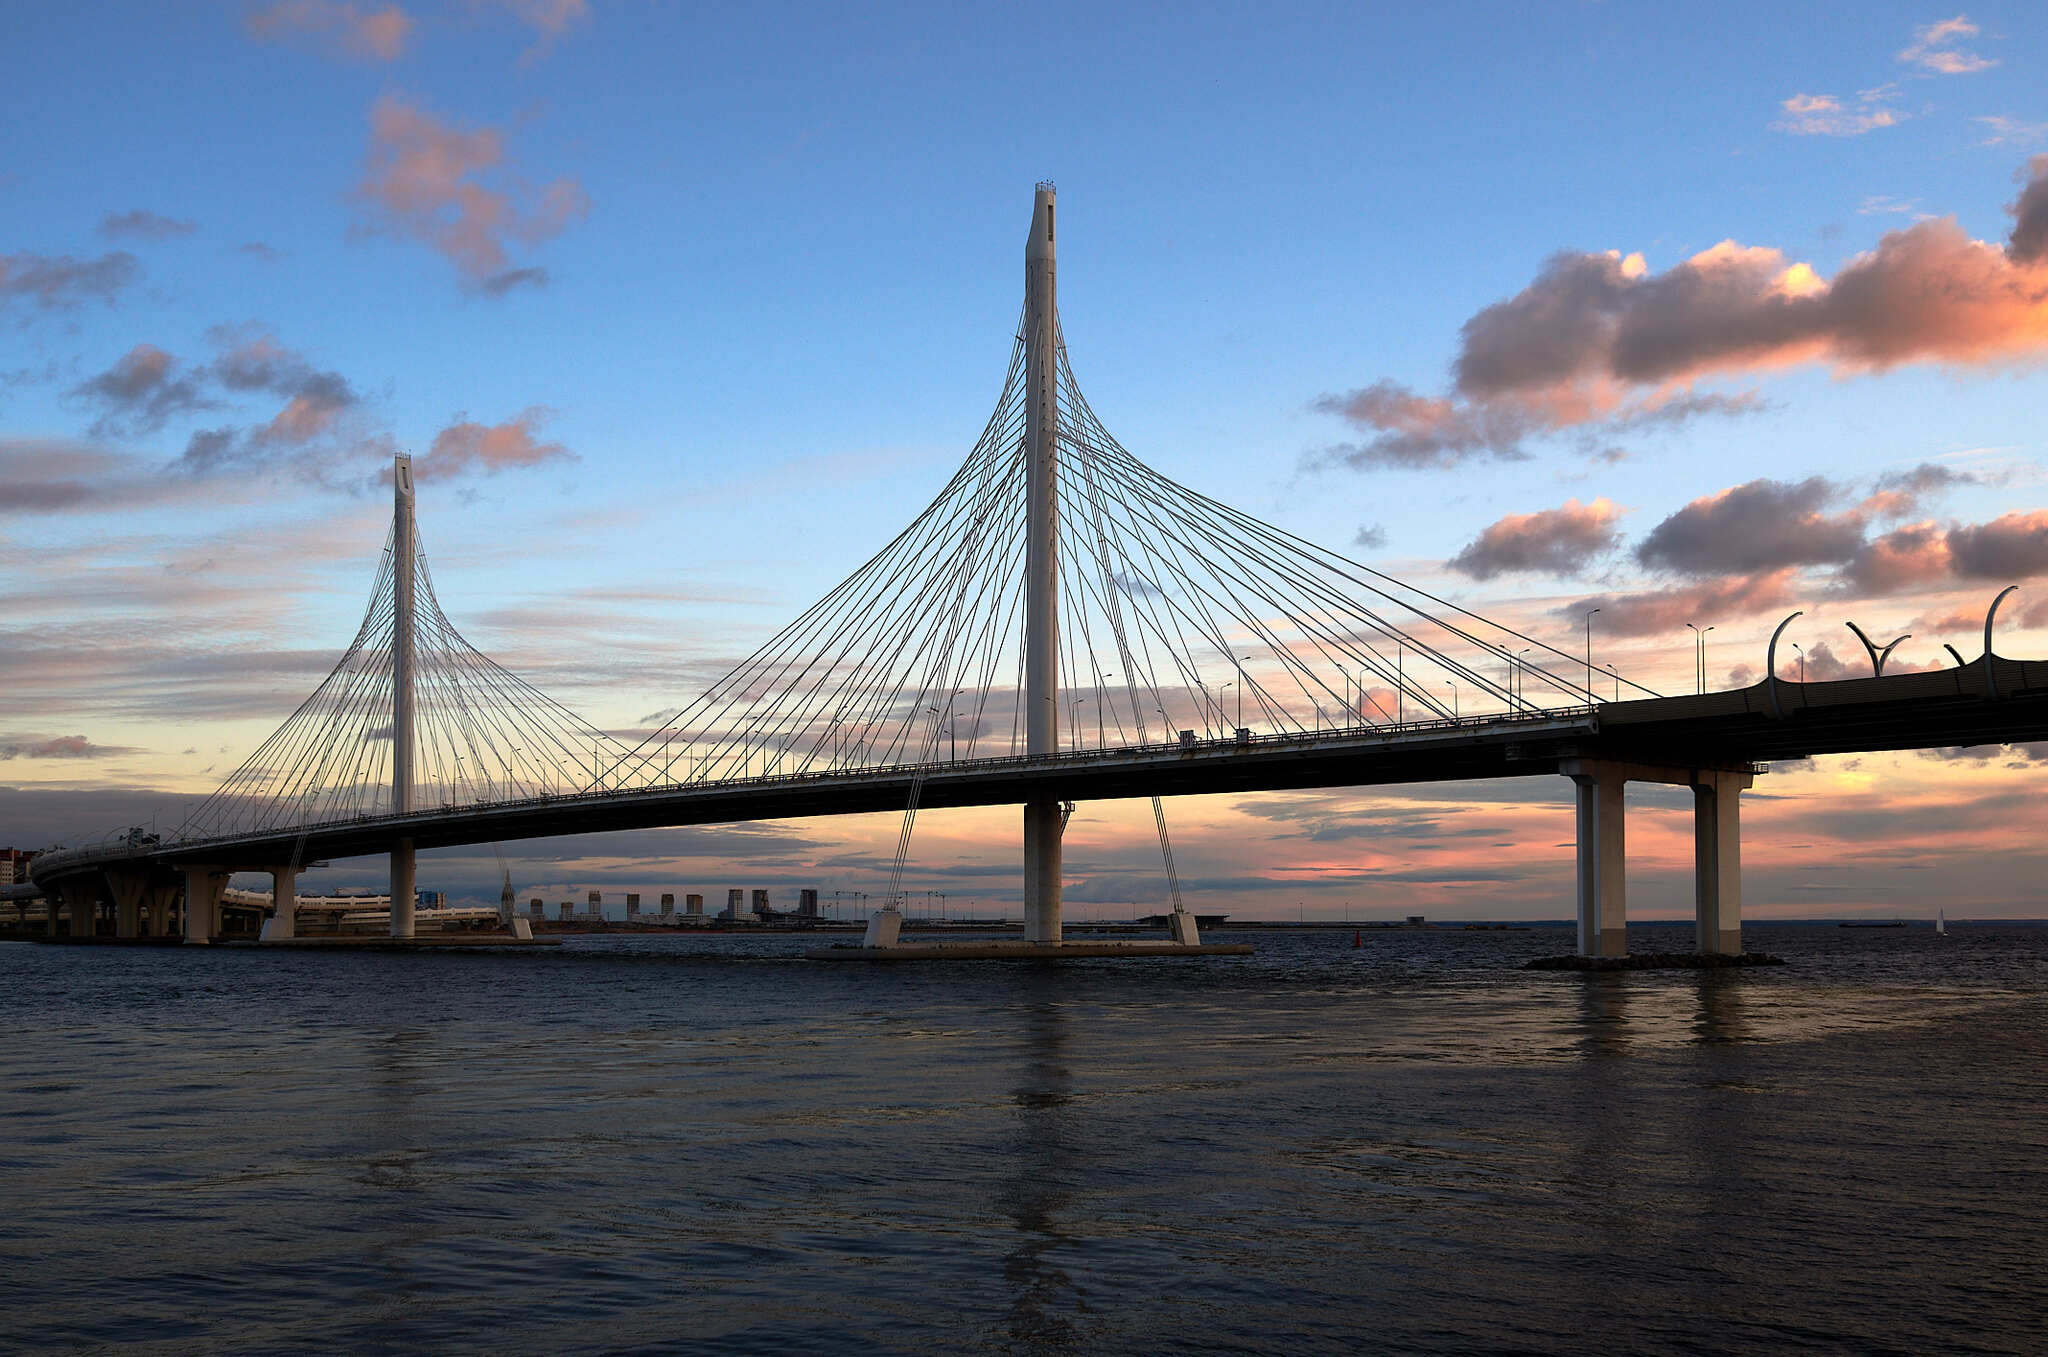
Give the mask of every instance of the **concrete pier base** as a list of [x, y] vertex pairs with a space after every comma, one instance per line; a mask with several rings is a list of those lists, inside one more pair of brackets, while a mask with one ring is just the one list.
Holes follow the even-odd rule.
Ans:
[[1567, 759], [1558, 768], [1575, 782], [1577, 805], [1577, 879], [1578, 955], [1589, 958], [1626, 957], [1626, 918], [1625, 787], [1630, 780], [1689, 786], [1695, 793], [1695, 869], [1696, 947], [1701, 954], [1730, 956], [1741, 955], [1740, 793], [1754, 783], [1754, 769], [1681, 767], [1586, 759]]
[[401, 940], [385, 936], [297, 937], [276, 942], [236, 943], [232, 946], [313, 950], [351, 950], [397, 952], [474, 949], [552, 947], [560, 946], [564, 940], [559, 937], [534, 937], [529, 928], [524, 936], [507, 933], [463, 933], [429, 934]]
[[1254, 949], [1250, 944], [1188, 944], [1163, 940], [1069, 940], [1054, 944], [1034, 943], [1028, 940], [979, 940], [899, 944], [886, 947], [842, 945], [808, 950], [804, 955], [810, 960], [875, 962], [993, 960], [1075, 960], [1110, 957], [1129, 958], [1187, 956], [1250, 956]]
[[902, 915], [893, 905], [874, 912], [868, 919], [862, 945], [865, 949], [884, 949], [897, 947], [902, 923]]
[[273, 913], [263, 924], [260, 939], [265, 942], [288, 941], [295, 937], [296, 907], [295, 881], [298, 873], [296, 868], [274, 868], [271, 873], [273, 880]]

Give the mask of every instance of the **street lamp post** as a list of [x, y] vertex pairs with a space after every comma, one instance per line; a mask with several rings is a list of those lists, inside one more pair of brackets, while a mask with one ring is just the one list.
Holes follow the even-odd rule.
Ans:
[[1454, 722], [1459, 719], [1458, 708], [1458, 692], [1457, 687], [1454, 681], [1446, 681], [1446, 686], [1450, 688], [1453, 701], [1453, 716]]
[[1806, 681], [1806, 659], [1803, 646], [1795, 642], [1794, 647], [1799, 654], [1800, 672], [1800, 682], [1803, 686]]
[[1704, 694], [1705, 672], [1704, 639], [1705, 633], [1714, 629], [1711, 625], [1703, 629], [1688, 621], [1685, 625], [1695, 633], [1695, 662], [1696, 694]]
[[1595, 700], [1592, 690], [1592, 668], [1590, 634], [1590, 616], [1602, 610], [1596, 606], [1585, 613], [1585, 650], [1586, 684], [1589, 700]]

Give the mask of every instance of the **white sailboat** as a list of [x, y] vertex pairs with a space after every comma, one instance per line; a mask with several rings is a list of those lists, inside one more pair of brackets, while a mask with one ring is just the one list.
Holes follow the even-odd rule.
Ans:
[[1935, 932], [1940, 935], [1946, 935], [1945, 918], [1945, 911], [1938, 908], [1937, 915], [1937, 920], [1935, 926]]

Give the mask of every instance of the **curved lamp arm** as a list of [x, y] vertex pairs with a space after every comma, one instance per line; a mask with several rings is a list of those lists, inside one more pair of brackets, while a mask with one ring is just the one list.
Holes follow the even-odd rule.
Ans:
[[1845, 624], [1863, 645], [1868, 653], [1873, 664], [1874, 676], [1881, 677], [1885, 663], [1896, 646], [1906, 639], [1910, 639], [1911, 633], [1903, 634], [1880, 649], [1870, 639], [1855, 622], [1851, 621]]
[[1767, 648], [1767, 695], [1773, 719], [1784, 719], [1778, 692], [1778, 680], [1775, 670], [1775, 654], [1776, 646], [1783, 632], [1792, 621], [1804, 613], [1800, 610], [1791, 614], [1780, 623], [1773, 634]]
[[2010, 585], [1999, 593], [1987, 611], [1984, 634], [1984, 660], [1986, 671], [1987, 694], [1990, 700], [1999, 700], [1992, 649], [1993, 622], [1998, 608], [2005, 598], [2018, 589], [2018, 585]]

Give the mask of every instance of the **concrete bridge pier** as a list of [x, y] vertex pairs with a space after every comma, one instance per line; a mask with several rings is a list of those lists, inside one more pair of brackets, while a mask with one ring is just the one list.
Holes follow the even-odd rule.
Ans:
[[290, 940], [295, 937], [296, 894], [294, 885], [299, 870], [295, 867], [278, 867], [272, 869], [274, 910], [272, 916], [264, 921], [259, 939], [266, 942]]
[[208, 944], [220, 930], [220, 903], [231, 874], [224, 870], [206, 866], [189, 866], [184, 868], [184, 940], [187, 945]]
[[[77, 877], [60, 881], [56, 888], [67, 914], [69, 936], [76, 940], [90, 940], [96, 936], [98, 905], [98, 884], [89, 878]], [[52, 936], [56, 935], [54, 924], [58, 900], [52, 899], [49, 903]]]
[[413, 840], [400, 840], [390, 855], [390, 889], [389, 936], [395, 939], [412, 939], [415, 935], [416, 879], [416, 858]]
[[147, 915], [149, 935], [155, 938], [164, 938], [170, 936], [171, 930], [172, 906], [179, 890], [175, 885], [158, 882], [145, 893], [144, 904]]
[[1587, 771], [1572, 773], [1577, 799], [1577, 936], [1579, 953], [1584, 956], [1615, 957], [1626, 955], [1625, 775], [1612, 765], [1588, 764]]
[[149, 879], [143, 872], [109, 871], [105, 873], [107, 889], [114, 903], [115, 935], [117, 939], [134, 939], [141, 935], [142, 913], [144, 899], [149, 890]]
[[1739, 956], [1741, 952], [1741, 869], [1739, 794], [1754, 783], [1752, 773], [1701, 771], [1693, 784], [1695, 796], [1696, 951]]
[[1024, 875], [1025, 941], [1034, 943], [1057, 944], [1063, 941], [1062, 905], [1063, 807], [1056, 802], [1028, 802], [1024, 808]]
[[1590, 759], [1567, 759], [1558, 769], [1575, 782], [1577, 799], [1577, 889], [1579, 954], [1591, 957], [1626, 956], [1625, 786], [1630, 780], [1688, 786], [1694, 790], [1696, 950], [1702, 953], [1739, 954], [1741, 950], [1740, 792], [1754, 783], [1752, 770], [1686, 768]]

